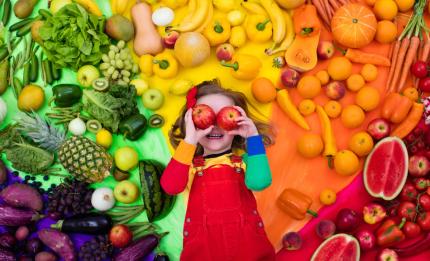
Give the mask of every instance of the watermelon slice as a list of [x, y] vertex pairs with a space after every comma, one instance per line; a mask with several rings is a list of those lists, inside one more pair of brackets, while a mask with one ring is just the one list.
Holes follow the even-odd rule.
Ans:
[[366, 160], [363, 175], [365, 188], [370, 195], [377, 198], [382, 198], [385, 200], [392, 200], [400, 193], [406, 181], [408, 172], [408, 154], [407, 149], [403, 141], [396, 137], [387, 137], [378, 142]]
[[341, 233], [332, 236], [326, 239], [317, 249], [312, 256], [311, 261], [360, 261], [360, 248], [359, 243], [356, 238], [350, 235]]

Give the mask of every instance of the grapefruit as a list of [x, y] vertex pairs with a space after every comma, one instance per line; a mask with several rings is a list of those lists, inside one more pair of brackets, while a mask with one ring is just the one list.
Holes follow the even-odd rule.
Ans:
[[332, 236], [326, 239], [317, 249], [311, 257], [311, 261], [331, 261], [335, 260], [350, 261], [360, 261], [360, 247], [358, 242], [356, 238], [350, 235], [341, 233]]
[[378, 142], [371, 153], [369, 155], [366, 160], [363, 173], [365, 188], [370, 195], [377, 198], [382, 198], [385, 200], [391, 200], [398, 196], [402, 189], [406, 181], [408, 172], [408, 154], [407, 149], [403, 141], [396, 137], [387, 137]]

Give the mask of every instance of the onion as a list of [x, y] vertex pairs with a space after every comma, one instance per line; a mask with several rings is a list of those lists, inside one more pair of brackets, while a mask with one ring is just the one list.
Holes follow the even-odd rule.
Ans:
[[6, 116], [7, 112], [7, 106], [4, 100], [0, 97], [0, 124], [2, 123]]
[[71, 121], [70, 122], [68, 126], [68, 130], [74, 135], [79, 136], [84, 134], [86, 130], [86, 125], [84, 121], [78, 117], [79, 118], [76, 118]]
[[174, 19], [174, 13], [172, 9], [168, 7], [162, 7], [155, 10], [152, 15], [152, 21], [155, 25], [160, 26], [166, 26], [170, 24]]
[[106, 187], [102, 187], [95, 190], [92, 195], [91, 199], [91, 203], [94, 208], [100, 211], [106, 211], [112, 208], [115, 204], [115, 200], [112, 189]]

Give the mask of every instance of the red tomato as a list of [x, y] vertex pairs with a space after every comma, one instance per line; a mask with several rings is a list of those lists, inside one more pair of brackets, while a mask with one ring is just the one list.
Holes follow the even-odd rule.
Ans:
[[418, 204], [426, 211], [430, 211], [430, 195], [426, 194], [422, 194], [419, 198], [418, 200]]
[[418, 217], [418, 224], [421, 228], [421, 229], [426, 231], [430, 230], [430, 211], [429, 211], [421, 213]]
[[414, 203], [405, 201], [400, 204], [397, 211], [399, 217], [401, 218], [405, 217], [408, 220], [414, 220], [415, 217], [417, 213], [416, 212], [416, 206]]
[[426, 190], [429, 186], [429, 180], [426, 179], [421, 177], [422, 178], [418, 178], [414, 180], [415, 186], [415, 187], [418, 191], [422, 191]]
[[404, 186], [401, 192], [400, 197], [401, 201], [408, 201], [415, 202], [417, 197], [418, 193], [413, 184], [409, 182], [407, 182]]
[[402, 229], [404, 233], [407, 238], [414, 238], [420, 235], [421, 234], [421, 230], [420, 226], [415, 223], [408, 221], [407, 221], [403, 227]]
[[419, 84], [418, 86], [421, 91], [426, 92], [430, 92], [430, 77], [425, 77], [427, 78], [420, 79]]
[[418, 78], [423, 78], [427, 76], [427, 65], [425, 62], [421, 61], [416, 61], [410, 68], [413, 75]]

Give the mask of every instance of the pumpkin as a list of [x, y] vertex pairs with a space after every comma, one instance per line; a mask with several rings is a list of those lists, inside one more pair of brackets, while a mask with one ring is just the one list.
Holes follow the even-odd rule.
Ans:
[[351, 3], [343, 6], [337, 10], [332, 19], [331, 26], [333, 37], [339, 43], [349, 48], [360, 48], [369, 44], [374, 38], [376, 33], [377, 23], [375, 15], [369, 8], [364, 5], [356, 3]]

